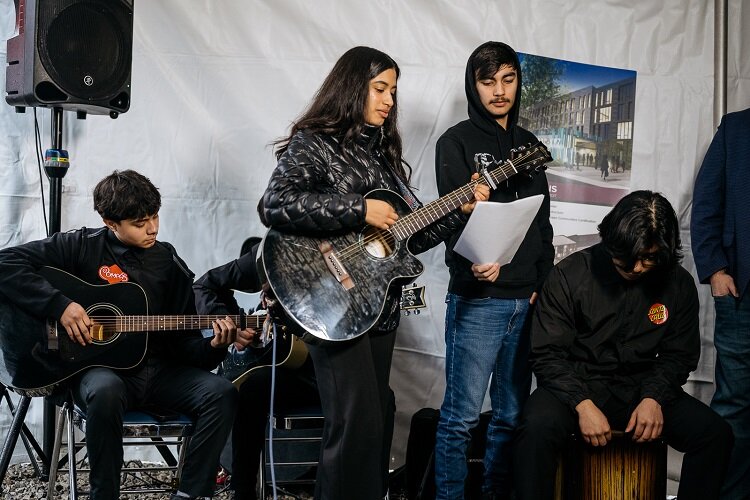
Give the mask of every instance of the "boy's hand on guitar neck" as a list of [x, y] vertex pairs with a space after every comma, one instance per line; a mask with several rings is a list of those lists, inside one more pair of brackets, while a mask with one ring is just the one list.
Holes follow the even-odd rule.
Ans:
[[234, 343], [235, 348], [239, 351], [243, 350], [248, 346], [252, 344], [255, 338], [256, 333], [254, 329], [250, 328], [247, 328], [243, 330], [238, 330], [236, 339]]
[[213, 320], [213, 326], [214, 336], [211, 340], [210, 345], [215, 348], [224, 348], [238, 341], [238, 334], [237, 327], [233, 321], [228, 315], [224, 319]]
[[85, 310], [81, 305], [75, 302], [71, 302], [64, 311], [60, 319], [60, 323], [65, 329], [71, 340], [84, 346], [92, 342], [89, 330], [92, 325], [92, 323]]
[[[461, 208], [462, 213], [468, 215], [472, 213], [476, 205], [476, 201], [485, 201], [489, 200], [490, 190], [488, 185], [480, 183], [477, 183], [474, 192], [474, 199], [470, 202], [462, 205]], [[471, 177], [472, 181], [479, 179], [479, 173], [474, 173]]]

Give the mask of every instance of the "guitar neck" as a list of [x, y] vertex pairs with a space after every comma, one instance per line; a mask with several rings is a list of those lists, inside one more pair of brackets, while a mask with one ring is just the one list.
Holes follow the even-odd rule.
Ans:
[[259, 329], [266, 317], [265, 315], [247, 315], [242, 318], [238, 315], [170, 315], [166, 316], [154, 315], [129, 315], [127, 316], [95, 316], [90, 318], [95, 324], [112, 325], [117, 332], [173, 331], [179, 330], [206, 329], [212, 328], [213, 321], [230, 317], [236, 325], [240, 326], [243, 318], [247, 328]]
[[[483, 176], [449, 193], [400, 218], [389, 230], [397, 240], [404, 240], [420, 230], [435, 222], [473, 199], [475, 189], [478, 184], [487, 185], [487, 181]], [[508, 179], [518, 172], [517, 165], [524, 163], [529, 159], [522, 156], [513, 160], [507, 160], [497, 167], [487, 172], [495, 185]]]

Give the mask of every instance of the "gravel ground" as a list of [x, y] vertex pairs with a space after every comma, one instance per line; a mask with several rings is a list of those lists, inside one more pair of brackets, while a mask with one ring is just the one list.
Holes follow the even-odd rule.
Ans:
[[[36, 475], [33, 467], [29, 463], [12, 465], [8, 470], [2, 484], [2, 492], [0, 496], [0, 500], [31, 500], [46, 499], [47, 493], [47, 483], [40, 480]], [[56, 482], [54, 499], [68, 499], [68, 474], [59, 474]], [[121, 499], [136, 500], [169, 500], [170, 493], [140, 493], [129, 495], [122, 495]], [[309, 500], [313, 497], [304, 491], [296, 491], [292, 494], [286, 495], [281, 494], [276, 497], [280, 500]], [[217, 485], [217, 493], [213, 498], [217, 500], [229, 500], [233, 497], [230, 491]], [[81, 472], [77, 478], [80, 492], [88, 489], [87, 474]], [[142, 478], [128, 476], [123, 484], [132, 484]], [[168, 471], [154, 474], [164, 480], [168, 480], [169, 475]]]

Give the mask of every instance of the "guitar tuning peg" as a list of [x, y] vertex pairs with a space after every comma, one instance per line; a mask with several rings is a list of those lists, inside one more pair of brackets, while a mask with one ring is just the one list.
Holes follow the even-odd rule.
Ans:
[[419, 315], [421, 311], [418, 309], [417, 309], [414, 311], [415, 315]]
[[404, 310], [404, 315], [407, 316], [408, 316], [412, 313], [411, 312], [410, 310], [406, 310], [405, 312]]

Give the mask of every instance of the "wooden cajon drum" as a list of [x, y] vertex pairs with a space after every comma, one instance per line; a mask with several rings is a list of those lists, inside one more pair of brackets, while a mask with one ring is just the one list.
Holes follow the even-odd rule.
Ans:
[[594, 447], [586, 444], [579, 435], [571, 439], [571, 448], [563, 453], [557, 473], [555, 491], [555, 500], [663, 500], [666, 496], [666, 468], [667, 452], [666, 443], [662, 440], [645, 443], [632, 442], [631, 435], [618, 431], [614, 431], [612, 440], [605, 447]]

